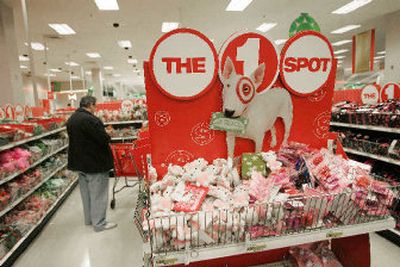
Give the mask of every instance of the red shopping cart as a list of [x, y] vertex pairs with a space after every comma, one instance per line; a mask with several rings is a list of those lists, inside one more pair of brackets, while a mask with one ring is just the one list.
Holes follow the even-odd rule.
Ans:
[[[147, 171], [145, 156], [149, 149], [144, 145], [142, 140], [138, 140], [133, 143], [120, 143], [110, 144], [113, 156], [114, 162], [114, 169], [115, 177], [112, 194], [113, 193], [111, 202], [110, 207], [114, 210], [116, 203], [115, 195], [121, 191], [125, 188], [139, 186], [139, 191], [140, 189], [141, 181]], [[120, 178], [124, 178], [124, 185], [118, 189], [117, 186]], [[129, 183], [129, 181], [134, 181], [134, 183]]]

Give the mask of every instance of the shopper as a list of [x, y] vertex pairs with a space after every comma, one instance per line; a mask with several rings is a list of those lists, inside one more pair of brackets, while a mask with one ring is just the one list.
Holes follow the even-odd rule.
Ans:
[[85, 224], [92, 225], [96, 232], [115, 228], [117, 224], [106, 221], [106, 212], [108, 204], [108, 198], [109, 170], [113, 168], [113, 161], [111, 151], [109, 147], [110, 137], [106, 132], [102, 121], [94, 115], [96, 108], [96, 98], [92, 96], [84, 96], [80, 102], [80, 106], [69, 119], [67, 122], [67, 130], [69, 138], [68, 163], [68, 169], [79, 172], [79, 183], [83, 205]]

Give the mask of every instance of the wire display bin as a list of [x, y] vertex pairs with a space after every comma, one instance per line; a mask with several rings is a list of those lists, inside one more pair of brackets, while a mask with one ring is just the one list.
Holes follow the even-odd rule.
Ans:
[[384, 189], [380, 193], [373, 189], [366, 191], [348, 191], [338, 194], [324, 194], [302, 197], [293, 197], [283, 202], [275, 201], [271, 203], [249, 205], [241, 208], [225, 210], [201, 211], [193, 213], [166, 214], [162, 216], [152, 217], [149, 212], [148, 191], [139, 195], [138, 203], [135, 213], [135, 221], [145, 243], [147, 243], [148, 249], [145, 253], [145, 266], [164, 266], [182, 263], [186, 264], [201, 259], [199, 252], [208, 250], [216, 253], [220, 252], [222, 257], [226, 251], [234, 251], [243, 253], [260, 251], [323, 240], [328, 238], [336, 238], [354, 234], [354, 232], [365, 233], [370, 231], [371, 227], [377, 231], [393, 227], [395, 223], [390, 213], [399, 206], [399, 186]]

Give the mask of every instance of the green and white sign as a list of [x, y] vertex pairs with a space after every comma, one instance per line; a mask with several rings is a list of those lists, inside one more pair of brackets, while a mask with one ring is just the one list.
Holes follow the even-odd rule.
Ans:
[[244, 134], [248, 123], [248, 119], [239, 117], [240, 118], [228, 118], [224, 116], [224, 113], [220, 112], [214, 112], [212, 116], [210, 125], [210, 129], [237, 133], [240, 134]]

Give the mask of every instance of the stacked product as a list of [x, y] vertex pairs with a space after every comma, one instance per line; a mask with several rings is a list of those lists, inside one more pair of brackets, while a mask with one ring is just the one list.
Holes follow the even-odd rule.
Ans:
[[130, 127], [128, 127], [130, 126], [121, 128], [113, 127], [112, 125], [108, 125], [110, 126], [107, 126], [107, 131], [109, 135], [113, 138], [120, 137], [128, 137], [137, 136], [138, 129], [132, 126]]
[[4, 257], [5, 254], [13, 248], [15, 244], [33, 228], [46, 214], [49, 209], [73, 181], [77, 179], [77, 174], [64, 170], [56, 174], [53, 178], [49, 180], [38, 190], [32, 195], [26, 199], [10, 212], [3, 217], [0, 222], [0, 258]]
[[212, 244], [244, 241], [247, 233], [253, 239], [261, 237], [278, 236], [291, 232], [298, 232], [320, 228], [326, 228], [363, 222], [388, 217], [395, 195], [389, 184], [385, 182], [374, 180], [366, 170], [353, 164], [339, 156], [333, 155], [325, 149], [317, 150], [302, 144], [292, 143], [279, 151], [255, 154], [243, 154], [241, 166], [235, 168], [230, 160], [217, 159], [210, 163], [203, 159], [198, 159], [183, 166], [170, 165], [167, 174], [159, 181], [155, 181], [157, 175], [151, 167], [150, 204], [149, 214], [143, 213], [143, 226], [154, 238], [156, 248], [161, 250], [182, 249], [188, 244], [194, 247]]
[[142, 105], [134, 105], [133, 109], [131, 111], [123, 112], [119, 110], [110, 111], [108, 110], [100, 110], [95, 114], [104, 122], [115, 122], [122, 121], [143, 120], [147, 120], [147, 108], [145, 104], [140, 104]]
[[367, 125], [380, 126], [394, 128], [400, 128], [400, 100], [390, 100], [390, 101], [373, 105], [357, 105], [353, 103], [339, 103], [334, 106], [332, 110], [332, 121], [338, 122], [355, 124], [362, 125]]

